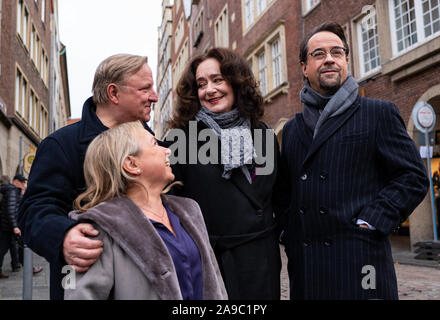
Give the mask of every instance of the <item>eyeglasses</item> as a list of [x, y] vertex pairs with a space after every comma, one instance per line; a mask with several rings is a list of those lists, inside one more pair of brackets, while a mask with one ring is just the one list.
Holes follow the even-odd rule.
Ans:
[[[347, 49], [343, 47], [335, 46], [330, 49], [330, 53], [333, 58], [338, 59], [339, 59], [343, 58], [347, 51]], [[318, 60], [323, 60], [327, 58], [328, 52], [322, 49], [319, 48], [308, 54], [311, 56], [315, 59]]]

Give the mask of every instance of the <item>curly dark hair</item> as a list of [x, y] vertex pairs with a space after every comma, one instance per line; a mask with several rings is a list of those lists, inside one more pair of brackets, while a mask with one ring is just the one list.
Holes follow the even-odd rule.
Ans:
[[168, 123], [169, 128], [183, 128], [187, 126], [189, 121], [193, 120], [201, 107], [198, 96], [198, 88], [196, 78], [196, 72], [199, 65], [204, 61], [210, 58], [216, 59], [220, 64], [220, 70], [222, 75], [231, 86], [233, 90], [235, 99], [235, 105], [242, 116], [251, 120], [251, 126], [254, 127], [264, 114], [263, 103], [263, 99], [258, 88], [258, 84], [247, 61], [236, 53], [228, 49], [222, 48], [212, 48], [207, 53], [194, 57], [186, 68], [178, 83], [176, 90], [177, 96], [172, 119]]

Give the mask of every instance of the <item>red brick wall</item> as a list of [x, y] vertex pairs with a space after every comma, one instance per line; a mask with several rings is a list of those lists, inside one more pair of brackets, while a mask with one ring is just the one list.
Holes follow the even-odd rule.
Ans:
[[[17, 34], [17, 29], [16, 25], [17, 17], [17, 1], [13, 0], [2, 1], [3, 6], [2, 11], [2, 25], [0, 55], [0, 62], [2, 66], [0, 81], [0, 93], [8, 107], [8, 115], [14, 115], [15, 109], [15, 78], [16, 64], [17, 62], [29, 83], [47, 109], [49, 108], [49, 90], [44, 84], [38, 71], [32, 61], [27, 48], [24, 45]], [[40, 11], [35, 4], [34, 0], [25, 0], [24, 2], [29, 12], [30, 20], [36, 29], [48, 58], [50, 54], [50, 38], [49, 17], [50, 3], [46, 0], [46, 24], [42, 24]]]

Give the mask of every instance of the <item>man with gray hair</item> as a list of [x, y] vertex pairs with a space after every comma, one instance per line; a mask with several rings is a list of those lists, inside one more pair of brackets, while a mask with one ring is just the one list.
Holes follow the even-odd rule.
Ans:
[[89, 239], [89, 236], [97, 236], [98, 232], [91, 224], [78, 223], [68, 217], [68, 212], [72, 210], [73, 201], [85, 188], [83, 169], [83, 163], [88, 144], [102, 132], [121, 123], [139, 120], [143, 122], [145, 129], [153, 133], [146, 123], [150, 120], [151, 105], [159, 100], [153, 87], [154, 83], [151, 69], [147, 63], [147, 57], [125, 54], [118, 54], [105, 59], [97, 68], [93, 84], [93, 95], [84, 103], [81, 121], [57, 130], [42, 141], [38, 148], [28, 182], [28, 186], [19, 211], [19, 226], [22, 231], [25, 243], [34, 251], [47, 259], [50, 263], [50, 299], [63, 299], [64, 294], [62, 286], [62, 267], [67, 264], [72, 265], [77, 272], [84, 272], [96, 261], [102, 251], [102, 241]]

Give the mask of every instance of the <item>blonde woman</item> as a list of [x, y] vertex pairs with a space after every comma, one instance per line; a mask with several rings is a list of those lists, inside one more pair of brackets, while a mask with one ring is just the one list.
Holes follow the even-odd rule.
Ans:
[[65, 288], [65, 299], [198, 299], [228, 299], [216, 260], [210, 245], [204, 221], [198, 204], [190, 199], [162, 194], [163, 190], [174, 178], [168, 159], [170, 150], [158, 145], [154, 137], [144, 129], [140, 122], [129, 122], [105, 131], [93, 140], [86, 153], [84, 168], [87, 190], [75, 200], [76, 211], [72, 211], [69, 215], [73, 220], [92, 222], [99, 232], [98, 240], [103, 241], [103, 253], [87, 272], [76, 274], [75, 289], [70, 289], [71, 285]]

